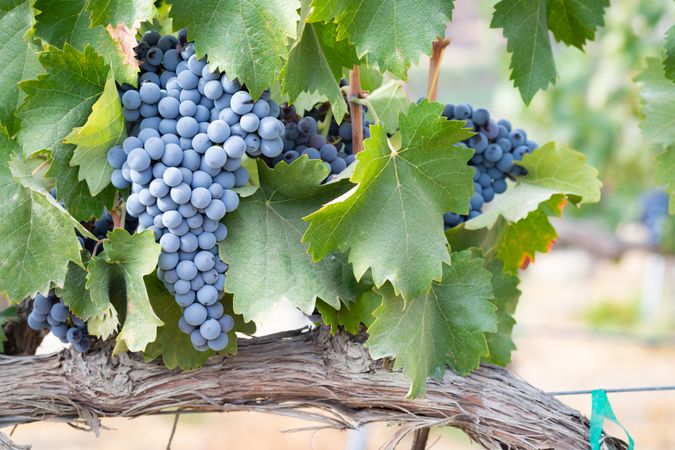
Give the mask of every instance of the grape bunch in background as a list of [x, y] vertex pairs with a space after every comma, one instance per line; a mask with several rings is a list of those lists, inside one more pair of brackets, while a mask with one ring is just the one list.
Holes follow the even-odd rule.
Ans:
[[126, 89], [122, 96], [123, 113], [130, 136], [119, 146], [110, 149], [107, 160], [114, 168], [111, 181], [119, 190], [131, 186], [131, 193], [126, 201], [127, 214], [138, 218], [139, 230], [152, 229], [162, 248], [157, 274], [183, 310], [179, 328], [189, 335], [196, 350], [223, 350], [228, 344], [227, 334], [234, 326], [232, 317], [225, 314], [221, 303], [227, 266], [219, 257], [216, 244], [227, 237], [228, 231], [221, 219], [239, 206], [239, 196], [232, 188], [247, 185], [249, 174], [240, 162], [244, 154], [274, 158], [282, 154], [284, 125], [276, 118], [279, 109], [265, 94], [255, 102], [243, 86], [207, 65], [206, 59], [197, 59], [193, 44], [184, 42], [184, 31], [177, 38], [148, 31], [142, 38], [140, 55], [144, 53], [139, 89]]
[[[352, 132], [351, 123], [346, 120], [339, 126], [332, 118], [325, 138], [319, 131], [319, 121], [322, 115], [320, 111], [315, 109], [307, 113], [304, 117], [300, 117], [293, 106], [286, 105], [281, 108], [280, 119], [285, 123], [285, 131], [282, 139], [284, 146], [282, 154], [269, 160], [272, 167], [282, 160], [289, 164], [302, 155], [307, 155], [309, 159], [321, 159], [331, 172], [326, 181], [329, 181], [356, 160], [352, 150]], [[364, 115], [363, 130], [364, 128], [364, 139], [370, 136], [369, 127]]]
[[[36, 331], [48, 330], [64, 343], [72, 343], [79, 352], [86, 352], [91, 346], [92, 338], [88, 333], [87, 324], [76, 316], [65, 304], [63, 300], [57, 297], [52, 289], [46, 297], [40, 294], [33, 299], [32, 308], [28, 318], [28, 326]], [[111, 215], [108, 211], [104, 211], [100, 218], [95, 219], [93, 223], [85, 224], [90, 230], [97, 240], [86, 238], [76, 231], [81, 247], [94, 256], [98, 253], [104, 251], [103, 246], [99, 245], [100, 240], [105, 238], [108, 232], [113, 229], [113, 220]], [[133, 217], [125, 222], [125, 228], [129, 231], [133, 231], [137, 226], [137, 222]], [[50, 190], [50, 195], [56, 199], [56, 188]]]
[[520, 161], [526, 153], [531, 153], [538, 147], [537, 143], [528, 139], [526, 132], [521, 129], [514, 129], [509, 121], [503, 119], [496, 122], [487, 110], [480, 108], [474, 109], [470, 104], [446, 104], [442, 115], [448, 119], [466, 121], [467, 127], [476, 132], [474, 136], [459, 144], [474, 149], [475, 153], [468, 164], [475, 169], [474, 180], [474, 194], [470, 200], [471, 211], [466, 215], [460, 215], [450, 211], [444, 215], [445, 228], [451, 228], [480, 215], [485, 204], [491, 202], [497, 195], [506, 191], [507, 185], [506, 180], [525, 173], [524, 168], [515, 165], [513, 161]]
[[34, 330], [39, 331], [47, 329], [62, 342], [73, 344], [79, 352], [86, 352], [91, 347], [92, 339], [88, 333], [86, 323], [73, 314], [70, 310], [64, 303], [63, 299], [58, 298], [52, 290], [47, 297], [39, 294], [33, 299], [32, 309], [28, 317], [27, 322], [30, 328]]
[[664, 235], [664, 230], [668, 216], [669, 194], [663, 189], [655, 189], [645, 192], [642, 196], [642, 209], [640, 219], [647, 230], [649, 243], [653, 245], [658, 245], [662, 242]]

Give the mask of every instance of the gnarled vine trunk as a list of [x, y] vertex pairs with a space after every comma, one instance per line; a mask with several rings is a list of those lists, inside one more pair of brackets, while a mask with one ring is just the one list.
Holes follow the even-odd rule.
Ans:
[[[390, 443], [391, 447], [408, 432], [424, 427], [446, 425], [462, 429], [473, 439], [489, 449], [588, 449], [589, 423], [584, 416], [502, 368], [484, 365], [468, 377], [460, 377], [448, 371], [440, 382], [429, 382], [426, 398], [404, 400], [409, 384], [399, 373], [393, 372], [381, 361], [373, 361], [358, 340], [344, 335], [332, 337], [324, 330], [299, 331], [240, 341], [239, 352], [234, 358], [213, 358], [203, 368], [193, 371], [167, 370], [160, 362], [145, 363], [141, 355], [131, 354], [111, 355], [111, 346], [106, 346], [83, 355], [68, 351], [49, 355], [25, 357], [0, 357], [0, 427], [43, 420], [57, 420], [83, 422], [97, 432], [101, 417], [133, 417], [179, 409], [220, 412], [225, 411], [248, 410], [290, 415], [321, 422], [328, 426], [339, 428], [352, 428], [378, 421], [391, 421], [403, 424]], [[609, 449], [625, 449], [625, 443], [608, 437], [604, 446]]]

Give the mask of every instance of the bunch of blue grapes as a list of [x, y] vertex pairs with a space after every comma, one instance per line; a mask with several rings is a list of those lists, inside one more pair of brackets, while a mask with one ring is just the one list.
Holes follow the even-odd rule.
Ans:
[[653, 245], [659, 245], [663, 238], [665, 223], [668, 217], [669, 194], [663, 189], [653, 189], [642, 194], [642, 202], [641, 221], [647, 230], [649, 243]]
[[480, 215], [484, 205], [492, 201], [496, 195], [506, 192], [507, 186], [506, 180], [524, 174], [525, 170], [521, 167], [514, 164], [514, 161], [520, 161], [526, 153], [531, 153], [539, 146], [536, 142], [529, 140], [525, 130], [512, 128], [511, 123], [504, 119], [497, 121], [491, 118], [490, 113], [482, 108], [474, 109], [470, 104], [446, 104], [442, 115], [448, 119], [466, 121], [467, 127], [477, 133], [459, 145], [473, 148], [476, 152], [468, 164], [475, 169], [474, 179], [474, 194], [470, 201], [471, 211], [466, 215], [461, 215], [451, 212], [444, 214], [444, 220], [446, 228], [451, 228]]
[[290, 164], [302, 155], [306, 155], [310, 159], [322, 160], [330, 172], [327, 181], [329, 181], [355, 160], [354, 156], [338, 149], [339, 145], [323, 136], [319, 131], [317, 117], [309, 114], [304, 117], [300, 117], [293, 106], [284, 105], [281, 109], [280, 118], [285, 124], [285, 129], [283, 135], [283, 152], [275, 158], [268, 159], [272, 166], [282, 161]]
[[119, 146], [111, 147], [107, 160], [113, 168], [112, 184], [120, 190], [131, 186], [131, 193], [126, 201], [127, 214], [138, 218], [139, 230], [152, 229], [162, 248], [157, 274], [183, 310], [179, 325], [181, 330], [189, 335], [196, 350], [223, 350], [228, 344], [227, 334], [234, 326], [232, 317], [225, 314], [221, 303], [227, 266], [219, 257], [216, 244], [227, 237], [228, 231], [221, 218], [238, 208], [239, 198], [233, 188], [247, 185], [249, 174], [241, 164], [242, 156], [275, 158], [282, 153], [284, 125], [277, 119], [278, 108], [265, 94], [256, 102], [239, 82], [210, 67], [205, 58], [197, 59], [193, 44], [178, 39], [170, 41], [177, 46], [164, 51], [160, 46], [150, 48], [145, 56], [139, 89], [127, 89], [122, 96], [123, 113], [131, 135]]
[[73, 314], [70, 310], [64, 303], [63, 299], [58, 298], [51, 290], [49, 295], [45, 296], [38, 294], [33, 300], [32, 310], [28, 316], [27, 322], [30, 328], [34, 330], [39, 331], [47, 329], [63, 343], [70, 343], [80, 352], [84, 352], [88, 351], [92, 343], [92, 338], [88, 333], [86, 323]]

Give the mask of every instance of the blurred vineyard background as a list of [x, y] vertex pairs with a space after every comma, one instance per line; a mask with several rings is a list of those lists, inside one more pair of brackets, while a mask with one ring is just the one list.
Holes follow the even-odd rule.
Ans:
[[[518, 349], [510, 369], [541, 389], [549, 391], [675, 384], [675, 238], [675, 218], [662, 221], [660, 238], [641, 222], [647, 197], [654, 193], [654, 159], [657, 149], [649, 145], [640, 132], [640, 96], [635, 81], [647, 57], [658, 55], [663, 36], [675, 18], [675, 2], [667, 0], [617, 0], [612, 2], [597, 41], [588, 45], [586, 53], [557, 45], [558, 84], [537, 96], [527, 109], [508, 79], [508, 58], [500, 31], [488, 29], [492, 2], [457, 1], [454, 19], [446, 34], [452, 41], [445, 54], [440, 77], [438, 101], [456, 103], [467, 102], [489, 109], [495, 116], [508, 118], [540, 143], [552, 140], [583, 152], [600, 172], [604, 185], [602, 202], [579, 210], [568, 206], [561, 229], [575, 233], [576, 245], [562, 238], [551, 254], [543, 255], [525, 272], [515, 334]], [[172, 448], [196, 450], [219, 449], [376, 449], [387, 443], [394, 426], [378, 425], [359, 431], [314, 430], [283, 432], [313, 425], [293, 419], [252, 413], [235, 413], [215, 415], [184, 415], [179, 422]], [[18, 443], [33, 443], [35, 450], [88, 449], [166, 449], [173, 419], [170, 415], [129, 420], [106, 420], [100, 438], [56, 423], [42, 423], [18, 427], [13, 436]], [[610, 394], [615, 413], [637, 441], [637, 449], [675, 449], [675, 392]], [[432, 430], [429, 448], [458, 450], [475, 448], [459, 430]], [[424, 58], [411, 70], [407, 91], [413, 100], [426, 94], [428, 60]], [[263, 333], [293, 328], [304, 322], [291, 308], [278, 314], [276, 323], [268, 324]], [[564, 402], [590, 415], [590, 395], [563, 397]], [[53, 351], [57, 345], [48, 340], [40, 351]], [[613, 251], [601, 252], [601, 243], [608, 242]], [[620, 437], [621, 430], [609, 424], [608, 429]], [[410, 448], [409, 438], [398, 448]]]

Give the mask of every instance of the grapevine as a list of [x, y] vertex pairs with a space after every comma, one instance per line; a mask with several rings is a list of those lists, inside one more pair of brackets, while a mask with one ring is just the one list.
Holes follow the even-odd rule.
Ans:
[[[325, 351], [340, 355], [354, 343], [368, 359], [369, 371], [399, 377], [409, 390], [398, 393], [403, 402], [424, 397], [431, 382], [450, 374], [470, 378], [485, 363], [507, 366], [516, 347], [513, 335], [521, 272], [558, 238], [553, 219], [569, 209], [599, 202], [602, 183], [583, 152], [553, 142], [540, 130], [531, 134], [488, 111], [456, 97], [452, 103], [436, 103], [442, 55], [450, 42], [444, 35], [453, 17], [454, 2], [401, 2], [305, 1], [201, 2], [194, 0], [74, 1], [6, 0], [0, 6], [0, 56], [13, 63], [0, 68], [0, 250], [0, 291], [12, 306], [0, 314], [0, 351], [8, 338], [4, 326], [23, 326], [39, 340], [48, 332], [75, 350], [68, 354], [87, 365], [88, 358], [114, 358], [126, 352], [131, 361], [182, 372], [236, 364], [238, 342], [275, 317], [277, 308], [290, 303], [314, 323]], [[607, 0], [592, 0], [581, 14], [574, 5], [502, 0], [495, 5], [490, 27], [505, 38], [511, 81], [526, 106], [558, 79], [552, 40], [581, 49], [603, 25]], [[673, 29], [667, 35], [660, 58], [651, 58], [636, 81], [641, 91], [644, 135], [659, 151], [655, 173], [658, 197], [647, 199], [643, 218], [655, 243], [663, 239], [675, 209], [675, 134], [663, 123], [675, 97]], [[431, 57], [427, 96], [414, 103], [408, 96], [407, 71], [423, 54]], [[479, 442], [498, 442], [500, 432], [489, 439], [475, 431]], [[324, 399], [284, 399], [307, 405]], [[257, 348], [257, 337], [244, 347]], [[97, 414], [76, 412], [89, 420]], [[264, 389], [256, 400], [265, 405]]]

